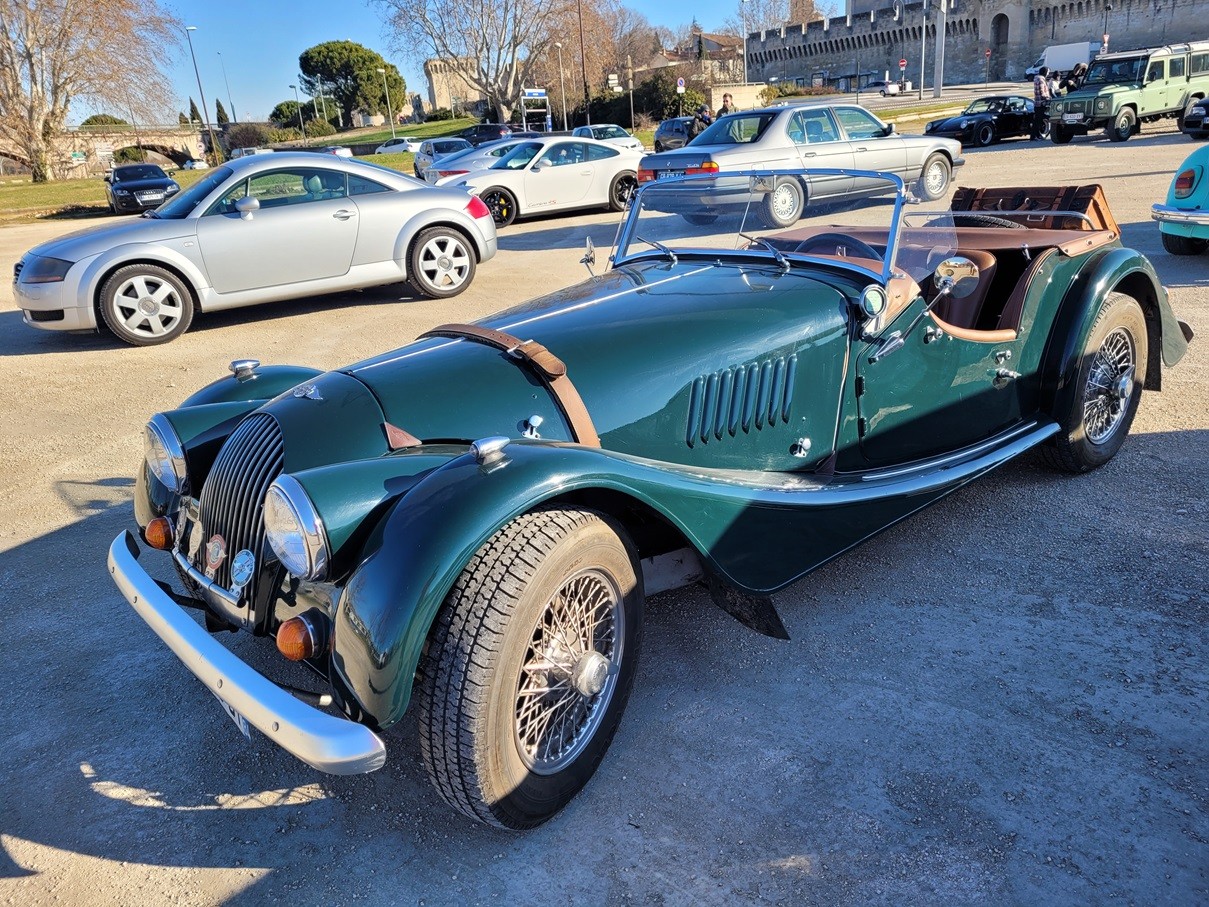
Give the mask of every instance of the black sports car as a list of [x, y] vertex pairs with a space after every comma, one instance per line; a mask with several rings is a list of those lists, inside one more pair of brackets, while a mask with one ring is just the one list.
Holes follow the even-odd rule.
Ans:
[[[944, 136], [958, 139], [964, 145], [988, 146], [1001, 139], [1031, 133], [1034, 110], [1033, 99], [1018, 95], [983, 97], [972, 102], [960, 115], [930, 122], [925, 127], [926, 134]], [[1043, 137], [1048, 134], [1048, 121], [1042, 128]]]
[[105, 177], [107, 200], [111, 211], [115, 213], [140, 212], [157, 207], [180, 191], [180, 186], [155, 164], [133, 164], [116, 167]]

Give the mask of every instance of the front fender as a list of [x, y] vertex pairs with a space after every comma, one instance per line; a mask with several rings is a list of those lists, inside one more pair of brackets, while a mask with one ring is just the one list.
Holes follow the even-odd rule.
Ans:
[[1127, 248], [1117, 247], [1108, 250], [1087, 266], [1091, 272], [1081, 276], [1064, 299], [1054, 320], [1044, 360], [1042, 387], [1043, 409], [1053, 413], [1067, 412], [1071, 404], [1082, 356], [1096, 318], [1112, 291], [1124, 293], [1138, 300], [1146, 318], [1148, 333], [1148, 368], [1144, 387], [1153, 390], [1161, 389], [1161, 365], [1173, 367], [1188, 349], [1185, 335], [1170, 306], [1166, 291], [1149, 261], [1142, 254]]
[[103, 251], [88, 265], [81, 277], [80, 284], [81, 289], [80, 300], [87, 300], [90, 308], [97, 297], [101, 284], [109, 273], [118, 268], [128, 264], [144, 262], [161, 265], [180, 274], [191, 287], [199, 299], [203, 290], [209, 287], [209, 279], [193, 260], [168, 246], [158, 243], [128, 243]]
[[252, 375], [242, 380], [232, 375], [225, 376], [200, 389], [182, 402], [181, 409], [204, 404], [256, 401], [259, 405], [298, 385], [323, 373], [321, 370], [302, 366], [274, 365], [257, 367]]

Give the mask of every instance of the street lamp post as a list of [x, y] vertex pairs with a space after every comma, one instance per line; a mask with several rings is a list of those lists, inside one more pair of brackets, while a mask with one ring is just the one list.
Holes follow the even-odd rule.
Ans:
[[920, 79], [918, 91], [918, 100], [923, 101], [924, 85], [926, 73], [926, 50], [927, 0], [923, 0], [921, 7], [921, 40], [920, 63]]
[[566, 105], [565, 86], [562, 52], [562, 42], [555, 42], [554, 44], [558, 53], [560, 84], [560, 92], [562, 112], [563, 128], [564, 132], [568, 130], [568, 125]]
[[228, 92], [228, 99], [231, 106], [231, 117], [233, 122], [238, 122], [238, 119], [230, 88], [229, 83], [225, 69], [225, 64], [223, 60], [221, 52], [217, 52], [224, 77], [224, 83]]
[[191, 38], [191, 32], [196, 30], [196, 26], [184, 26], [188, 42], [202, 103], [203, 117], [210, 141], [210, 150], [216, 163], [220, 162], [221, 154], [214, 131], [209, 121], [207, 105]]
[[1109, 15], [1113, 8], [1111, 3], [1106, 3], [1104, 10], [1104, 22], [1101, 53], [1109, 53], [1109, 40], [1108, 21]]
[[297, 114], [299, 120], [301, 136], [303, 145], [306, 145], [305, 125], [303, 121], [302, 110], [297, 84], [290, 84], [289, 87], [294, 90], [296, 101]]
[[582, 0], [577, 0], [577, 4], [579, 24], [579, 37], [581, 48], [581, 64], [583, 75], [583, 83], [585, 106], [585, 119], [586, 125], [591, 125], [590, 113], [590, 93], [586, 67], [586, 55], [584, 37], [582, 6]]
[[743, 57], [743, 77], [744, 85], [748, 84], [748, 73], [747, 44], [748, 32], [746, 16], [746, 5], [750, 0], [740, 0], [740, 7], [743, 35], [742, 49]]
[[388, 115], [390, 120], [392, 139], [396, 137], [395, 125], [386, 74], [386, 68], [378, 68], [377, 71], [382, 74], [384, 87], [388, 109]]

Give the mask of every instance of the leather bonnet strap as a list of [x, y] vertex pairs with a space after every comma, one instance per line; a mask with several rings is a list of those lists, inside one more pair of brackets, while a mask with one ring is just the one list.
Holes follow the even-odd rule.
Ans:
[[438, 326], [420, 335], [418, 339], [437, 337], [462, 339], [480, 343], [501, 350], [510, 357], [528, 364], [543, 382], [566, 419], [577, 442], [585, 446], [600, 447], [600, 440], [581, 397], [568, 376], [565, 363], [541, 344], [533, 340], [523, 341], [508, 333], [474, 324], [451, 323]]

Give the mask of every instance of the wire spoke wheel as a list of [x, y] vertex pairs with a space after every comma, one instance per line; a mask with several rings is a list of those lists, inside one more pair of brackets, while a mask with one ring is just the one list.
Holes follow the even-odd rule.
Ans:
[[1123, 328], [1115, 328], [1104, 340], [1094, 357], [1084, 391], [1084, 419], [1088, 440], [1094, 444], [1102, 444], [1112, 436], [1122, 424], [1127, 405], [1133, 393], [1136, 365], [1136, 354], [1133, 339]]
[[552, 774], [572, 763], [579, 756], [599, 724], [615, 689], [624, 635], [624, 617], [621, 594], [612, 578], [596, 570], [586, 570], [567, 580], [546, 605], [534, 629], [517, 684], [515, 715], [515, 734], [518, 751], [524, 764], [536, 774]]

